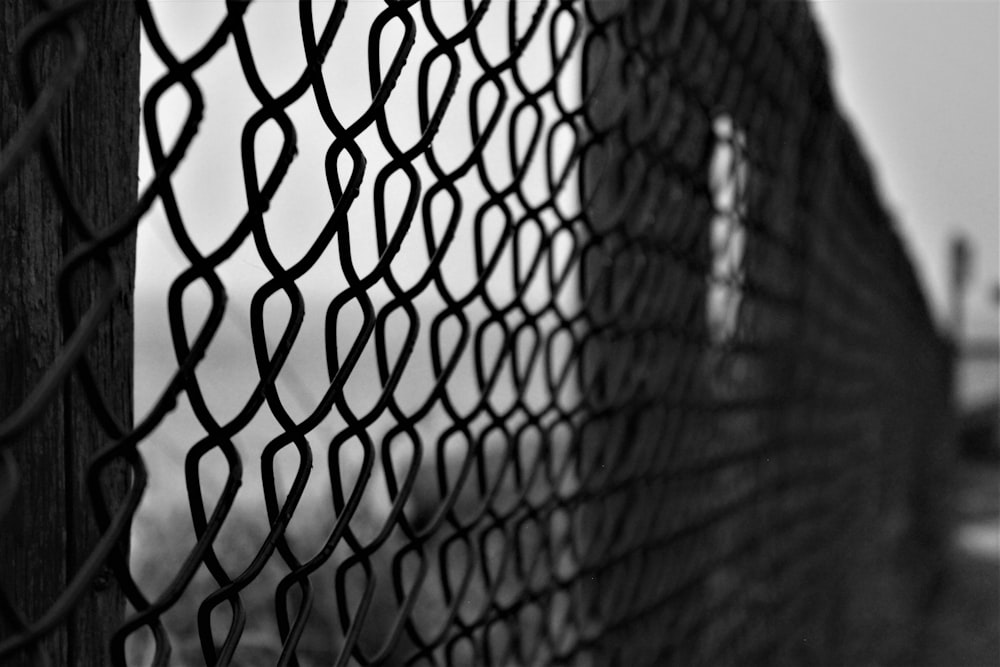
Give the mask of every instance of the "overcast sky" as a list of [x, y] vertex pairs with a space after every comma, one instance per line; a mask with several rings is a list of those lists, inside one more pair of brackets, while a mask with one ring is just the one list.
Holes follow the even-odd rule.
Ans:
[[[838, 97], [874, 164], [884, 197], [896, 218], [936, 312], [942, 317], [947, 311], [948, 241], [957, 230], [968, 234], [975, 246], [974, 279], [967, 299], [970, 329], [977, 334], [997, 334], [996, 309], [990, 304], [989, 289], [998, 280], [1000, 202], [1000, 136], [998, 132], [1000, 85], [1000, 0], [811, 0], [828, 45]], [[224, 13], [223, 3], [160, 3], [156, 6], [173, 48], [198, 45]], [[233, 146], [238, 148], [238, 131], [245, 119], [218, 119], [219, 113], [253, 108], [252, 101], [243, 90], [244, 106], [231, 97], [226, 105], [212, 104], [208, 119], [234, 129]], [[287, 27], [277, 19], [295, 12], [276, 11], [273, 3], [263, 3], [250, 13], [250, 23], [262, 19], [273, 36]], [[230, 191], [215, 179], [213, 200], [221, 206], [232, 196], [242, 198], [240, 179], [232, 179]], [[206, 168], [180, 172], [203, 184], [206, 173], [224, 173], [212, 159], [202, 156], [193, 161]], [[179, 122], [185, 102], [179, 94], [160, 107]], [[297, 62], [293, 54], [277, 53], [275, 72]], [[144, 89], [160, 70], [144, 57]], [[199, 76], [232, 78], [215, 65]], [[318, 197], [326, 190], [320, 182], [308, 190]], [[353, 14], [381, 3], [361, 3]], [[300, 209], [310, 198], [293, 197]], [[228, 167], [238, 174], [238, 160]], [[322, 175], [322, 169], [301, 169]]]
[[947, 305], [947, 247], [949, 236], [959, 230], [969, 235], [975, 247], [974, 278], [968, 297], [969, 331], [983, 335], [998, 333], [996, 313], [988, 298], [989, 287], [998, 279], [1000, 192], [1000, 103], [1000, 57], [997, 40], [1000, 33], [1000, 2], [992, 0], [813, 0], [815, 13], [828, 42], [839, 96], [875, 166], [884, 196], [895, 215], [939, 315], [944, 313]]
[[[876, 168], [881, 184], [939, 314], [946, 311], [947, 239], [954, 230], [966, 231], [976, 243], [976, 280], [969, 298], [971, 322], [979, 333], [996, 333], [996, 316], [987, 299], [988, 286], [997, 280], [1000, 169], [998, 165], [998, 117], [1000, 0], [816, 0], [815, 9], [831, 53], [839, 96]], [[245, 205], [240, 164], [240, 132], [256, 105], [243, 79], [231, 44], [197, 74], [206, 96], [206, 120], [174, 182], [193, 241], [205, 251], [220, 243]], [[330, 135], [309, 100], [290, 112], [304, 140], [287, 178], [295, 187], [283, 187], [270, 205], [270, 219], [280, 221], [267, 232], [278, 256], [288, 263], [303, 253], [332, 208], [322, 164]], [[166, 284], [185, 266], [157, 205], [139, 233], [137, 336], [161, 340], [167, 333], [164, 305]], [[245, 332], [248, 295], [270, 277], [250, 244], [219, 271], [230, 288], [237, 280], [248, 288], [242, 296], [232, 289], [225, 346], [215, 346], [200, 371], [244, 367], [231, 360], [239, 352], [250, 372], [255, 368]], [[270, 46], [255, 53], [263, 77], [272, 85], [302, 71], [302, 53], [274, 46], [295, 46], [295, 14], [278, 3], [260, 3], [248, 15], [248, 28], [270, 38]], [[184, 58], [202, 43], [226, 11], [222, 2], [156, 2], [156, 11], [167, 40]], [[358, 3], [328, 62], [356, 62], [364, 57], [364, 39], [378, 3]], [[137, 412], [143, 414], [175, 367], [168, 355], [138, 354]], [[364, 66], [337, 70], [344, 78], [332, 80], [339, 109], [352, 118], [366, 105]], [[187, 97], [176, 87], [157, 106], [162, 132], [171, 138], [187, 114]], [[293, 384], [312, 396], [328, 386], [325, 364], [295, 364], [294, 352], [290, 367], [303, 369]], [[324, 270], [311, 272], [302, 283], [304, 290], [319, 279], [324, 290], [342, 282], [337, 254], [331, 252]], [[274, 127], [264, 128], [257, 142], [259, 172], [274, 163], [279, 136]], [[387, 158], [373, 128], [358, 139], [369, 153], [371, 175]], [[378, 257], [361, 233], [352, 236], [352, 257], [366, 270]], [[164, 69], [144, 44], [142, 83], [144, 91]], [[307, 314], [306, 330], [323, 333], [323, 310]], [[450, 162], [468, 146], [444, 146], [439, 157]], [[146, 181], [152, 175], [148, 152], [144, 149], [140, 171]], [[215, 392], [221, 402], [241, 399], [238, 392]], [[399, 255], [426, 253], [421, 242], [413, 249], [405, 244]], [[198, 288], [185, 291], [185, 303], [198, 300]], [[468, 136], [467, 128], [445, 128], [452, 136]], [[415, 83], [403, 76], [397, 90], [405, 91]], [[462, 192], [467, 204], [476, 204], [475, 192]], [[377, 390], [347, 392], [363, 397], [377, 395]], [[240, 403], [217, 407], [228, 416]], [[415, 46], [421, 54], [430, 47], [426, 38]], [[458, 267], [451, 274], [467, 277], [471, 269]], [[370, 179], [361, 199], [372, 201]], [[459, 263], [472, 253], [451, 253]], [[457, 99], [467, 99], [468, 90], [460, 87]], [[457, 243], [471, 248], [472, 240], [457, 238]], [[401, 267], [399, 280], [413, 280]], [[249, 392], [251, 378], [238, 384]], [[995, 394], [995, 374], [987, 378]], [[276, 311], [268, 321], [284, 319]], [[276, 309], [288, 306], [273, 298]], [[160, 342], [142, 349], [162, 349]], [[445, 14], [446, 2], [435, 6]]]

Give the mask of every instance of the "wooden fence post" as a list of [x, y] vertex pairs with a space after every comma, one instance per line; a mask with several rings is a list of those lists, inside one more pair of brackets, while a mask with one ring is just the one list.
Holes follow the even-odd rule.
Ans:
[[[99, 535], [86, 490], [86, 465], [93, 453], [111, 441], [94, 416], [79, 381], [74, 376], [48, 404], [41, 418], [10, 447], [20, 475], [20, 488], [9, 512], [0, 518], [0, 586], [29, 624], [47, 611], [91, 551]], [[87, 55], [68, 92], [53, 109], [47, 123], [69, 188], [86, 221], [97, 231], [111, 226], [134, 206], [137, 191], [139, 76], [139, 27], [132, 2], [90, 2], [72, 14], [86, 40]], [[71, 230], [37, 146], [0, 190], [0, 422], [15, 410], [51, 364], [67, 335], [59, 319], [57, 275], [67, 251], [77, 245], [81, 238]], [[88, 355], [108, 406], [127, 428], [132, 420], [132, 288], [134, 269], [134, 237], [130, 237], [109, 250], [124, 287], [111, 312], [88, 347]], [[107, 665], [107, 639], [124, 615], [124, 598], [114, 582], [101, 577], [70, 615], [41, 643], [53, 665]], [[6, 0], [0, 10], [0, 151], [4, 150], [27, 119], [27, 102], [19, 77], [15, 46], [25, 26], [43, 11], [31, 0]], [[39, 89], [76, 55], [68, 32], [56, 28], [30, 50], [31, 68]], [[72, 294], [77, 315], [85, 311], [102, 287], [98, 270], [88, 266], [73, 275]], [[110, 493], [122, 493], [128, 480], [124, 465], [102, 476]], [[3, 664], [35, 664], [35, 656], [25, 650]], [[0, 622], [0, 642], [10, 638], [17, 630]]]

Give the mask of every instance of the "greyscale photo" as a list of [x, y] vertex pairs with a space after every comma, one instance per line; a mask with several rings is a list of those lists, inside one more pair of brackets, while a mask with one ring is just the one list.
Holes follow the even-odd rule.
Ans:
[[0, 13], [0, 666], [157, 666], [830, 666], [993, 667], [1000, 662], [1000, 3], [960, 0], [4, 0]]

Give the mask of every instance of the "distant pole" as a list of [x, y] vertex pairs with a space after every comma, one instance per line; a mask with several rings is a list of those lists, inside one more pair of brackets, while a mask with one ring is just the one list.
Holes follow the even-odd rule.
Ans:
[[972, 251], [967, 237], [960, 233], [953, 236], [950, 247], [950, 285], [951, 327], [952, 337], [956, 345], [960, 347], [964, 334], [964, 320], [965, 294], [971, 273]]
[[[20, 74], [21, 62], [29, 62], [36, 90], [51, 91], [68, 65], [82, 61], [68, 21], [74, 22], [88, 50], [68, 89], [60, 91], [42, 118], [70, 191], [85, 220], [97, 231], [108, 228], [134, 207], [137, 192], [139, 27], [133, 3], [98, 0], [69, 9], [40, 39], [19, 58], [17, 48], [26, 28], [49, 10], [33, 0], [3, 0], [0, 13], [0, 156], [29, 123], [29, 103]], [[0, 613], [0, 643], [23, 635], [22, 621], [30, 627], [47, 613], [92, 550], [99, 536], [86, 487], [86, 466], [94, 452], [111, 442], [92, 412], [80, 382], [73, 376], [47, 402], [42, 416], [12, 442], [4, 443], [15, 462], [21, 480], [8, 511], [0, 518], [0, 587], [22, 620], [15, 622], [9, 613]], [[34, 134], [29, 152], [0, 187], [0, 421], [18, 408], [52, 362], [68, 336], [59, 317], [57, 277], [67, 251], [80, 244], [80, 236], [71, 229], [42, 156], [40, 138]], [[122, 622], [125, 599], [114, 581], [100, 579], [87, 590], [75, 608], [33, 648], [0, 657], [3, 666], [39, 665], [39, 645], [52, 666], [95, 667], [108, 665], [107, 646], [111, 631]], [[92, 338], [87, 353], [105, 402], [127, 429], [132, 418], [132, 284], [134, 269], [134, 238], [130, 237], [108, 250], [124, 287], [111, 311]], [[93, 304], [101, 288], [101, 279], [92, 265], [72, 275], [72, 300], [78, 316]], [[128, 481], [124, 465], [102, 475], [107, 494], [122, 494]]]

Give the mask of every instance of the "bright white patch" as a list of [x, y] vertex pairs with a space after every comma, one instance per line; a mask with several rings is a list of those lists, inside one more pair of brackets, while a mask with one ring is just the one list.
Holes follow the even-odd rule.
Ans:
[[1000, 522], [995, 520], [966, 523], [959, 527], [955, 536], [955, 541], [962, 550], [978, 557], [988, 558], [1000, 560]]
[[746, 141], [744, 133], [736, 127], [729, 116], [722, 115], [716, 118], [713, 126], [716, 142], [709, 168], [709, 186], [715, 211], [712, 221], [710, 244], [712, 261], [707, 298], [706, 313], [711, 337], [716, 343], [731, 339], [737, 328], [740, 303], [742, 296], [743, 265], [746, 243], [746, 197], [749, 167], [746, 155]]

